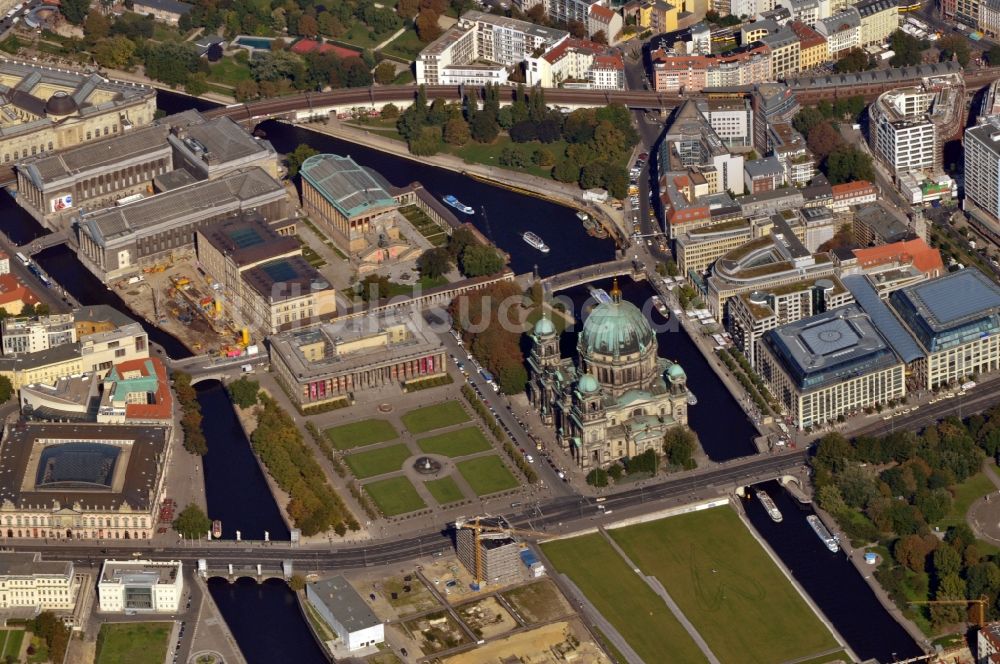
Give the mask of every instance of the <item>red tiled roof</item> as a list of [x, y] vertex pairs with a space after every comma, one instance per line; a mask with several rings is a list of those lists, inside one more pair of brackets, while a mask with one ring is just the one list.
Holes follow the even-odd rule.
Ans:
[[608, 24], [613, 19], [615, 12], [610, 9], [593, 3], [590, 7], [589, 13], [592, 17], [596, 18], [602, 22]]
[[569, 38], [564, 40], [555, 47], [544, 53], [542, 57], [551, 64], [558, 62], [562, 57], [572, 50], [577, 51], [590, 51], [596, 54], [603, 54], [609, 50], [607, 46], [589, 40]]
[[827, 40], [819, 33], [805, 23], [798, 21], [791, 21], [789, 26], [800, 40], [800, 49], [805, 49], [816, 46], [825, 44]]
[[868, 181], [860, 180], [831, 186], [832, 195], [835, 199], [839, 197], [848, 197], [861, 194], [876, 193], [874, 185]]
[[854, 255], [863, 266], [871, 266], [894, 262], [911, 262], [917, 269], [926, 274], [934, 275], [944, 274], [944, 265], [938, 250], [929, 246], [920, 237], [912, 240], [854, 250]]
[[624, 63], [621, 56], [611, 55], [600, 55], [595, 57], [592, 67], [612, 68], [615, 69], [624, 70]]
[[145, 404], [126, 404], [126, 419], [157, 420], [167, 420], [172, 418], [172, 397], [165, 367], [161, 360], [154, 357], [132, 360], [116, 364], [114, 368], [119, 375], [131, 372], [138, 372], [143, 376], [150, 376], [149, 367], [152, 366], [157, 379], [157, 390], [153, 398], [153, 403]]
[[[0, 275], [0, 307], [5, 307], [9, 305], [17, 303], [26, 304], [37, 304], [41, 300], [27, 286], [20, 281], [16, 275], [8, 273]], [[18, 314], [21, 310], [16, 311], [8, 310], [9, 314]]]

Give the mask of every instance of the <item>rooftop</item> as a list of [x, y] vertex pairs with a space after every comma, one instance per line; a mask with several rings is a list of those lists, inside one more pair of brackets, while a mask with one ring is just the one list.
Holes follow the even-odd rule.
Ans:
[[360, 166], [349, 157], [331, 154], [320, 154], [308, 157], [299, 170], [303, 178], [346, 217], [351, 217], [382, 208], [390, 208], [396, 206], [396, 201], [368, 171]]
[[855, 221], [862, 223], [871, 229], [873, 233], [883, 241], [891, 243], [903, 240], [911, 233], [907, 223], [900, 219], [882, 205], [877, 202], [857, 208], [854, 214]]
[[806, 90], [816, 87], [824, 88], [834, 85], [848, 87], [879, 83], [889, 84], [910, 82], [925, 77], [959, 73], [963, 70], [957, 62], [948, 61], [940, 63], [925, 64], [909, 67], [878, 69], [855, 73], [804, 76], [786, 79], [786, 83], [791, 90]]
[[243, 280], [268, 302], [273, 303], [304, 296], [310, 293], [329, 289], [330, 285], [315, 268], [310, 265], [301, 255], [279, 258], [248, 269], [242, 273]]
[[269, 226], [255, 219], [232, 219], [217, 222], [201, 227], [198, 231], [199, 242], [203, 238], [219, 252], [234, 262], [237, 268], [301, 252], [301, 244], [293, 237], [280, 235]]
[[40, 552], [21, 552], [5, 551], [0, 553], [0, 577], [19, 577], [26, 578], [36, 576], [63, 576], [68, 577], [72, 572], [72, 563], [65, 561], [43, 561]]
[[933, 275], [944, 273], [944, 267], [940, 253], [937, 249], [929, 246], [921, 238], [915, 238], [911, 240], [892, 243], [873, 247], [854, 249], [853, 253], [863, 267], [871, 267], [895, 262], [900, 263], [912, 263], [919, 271]]
[[170, 126], [170, 132], [167, 138], [174, 147], [190, 159], [206, 163], [209, 167], [230, 163], [255, 156], [271, 156], [276, 158], [276, 154], [270, 143], [256, 138], [229, 117], [218, 117], [207, 120], [199, 114], [200, 122], [189, 122], [190, 115], [186, 113], [180, 116], [169, 116], [158, 121], [158, 124]]
[[800, 390], [807, 391], [850, 379], [896, 365], [900, 363], [867, 314], [857, 305], [852, 304], [784, 325], [766, 333], [763, 338]]
[[181, 572], [182, 563], [173, 561], [126, 560], [106, 560], [103, 565], [99, 583], [113, 583], [125, 585], [140, 585], [173, 584]]
[[1000, 313], [1000, 287], [976, 268], [969, 268], [902, 289], [892, 296], [893, 306], [906, 304], [913, 308], [922, 320], [934, 331], [940, 333], [979, 319]]
[[[125, 402], [125, 419], [130, 420], [170, 420], [173, 412], [173, 399], [166, 368], [158, 357], [128, 361], [114, 365], [104, 380], [106, 400], [111, 403]], [[101, 406], [105, 405], [104, 399]]]
[[884, 300], [882, 300], [874, 287], [863, 275], [849, 275], [842, 278], [843, 283], [851, 292], [856, 302], [868, 315], [884, 337], [893, 348], [896, 354], [908, 364], [926, 355], [900, 321], [892, 312]]
[[174, 0], [135, 0], [133, 4], [137, 7], [149, 7], [161, 11], [175, 14], [184, 15], [188, 14], [194, 9], [194, 5]]
[[[163, 427], [123, 426], [84, 424], [55, 424], [20, 423], [6, 427], [5, 437], [0, 446], [0, 466], [8, 472], [0, 473], [0, 502], [8, 501], [15, 507], [39, 506], [45, 509], [54, 509], [56, 505], [71, 507], [78, 502], [86, 509], [119, 510], [125, 503], [133, 510], [150, 511], [154, 505], [156, 489], [168, 438], [168, 429]], [[53, 488], [42, 488], [35, 486], [42, 461], [43, 450], [61, 447], [71, 454], [63, 459], [67, 463], [66, 474], [51, 477], [67, 478], [64, 483]], [[89, 461], [95, 454], [107, 459], [103, 451], [107, 446], [117, 450], [117, 458], [107, 480], [111, 486], [70, 486], [66, 483], [94, 468]], [[94, 475], [90, 479], [102, 479]]]
[[381, 624], [379, 620], [357, 592], [341, 574], [331, 578], [310, 584], [309, 589], [312, 595], [322, 602], [340, 625], [350, 632], [355, 632]]
[[784, 167], [777, 157], [773, 156], [749, 161], [744, 161], [744, 170], [746, 174], [752, 178], [780, 176], [784, 173]]

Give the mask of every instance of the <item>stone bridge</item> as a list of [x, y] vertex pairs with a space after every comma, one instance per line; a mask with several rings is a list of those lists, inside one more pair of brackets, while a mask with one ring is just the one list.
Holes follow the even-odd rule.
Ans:
[[291, 578], [293, 571], [293, 563], [291, 559], [284, 560], [279, 564], [272, 560], [252, 565], [244, 563], [225, 563], [217, 558], [210, 561], [206, 559], [199, 559], [197, 571], [204, 578], [218, 577], [228, 579], [231, 583], [242, 577], [254, 579], [260, 583], [272, 578], [284, 580]]
[[646, 279], [646, 275], [643, 269], [635, 261], [628, 259], [623, 259], [583, 267], [568, 271], [542, 279], [543, 287], [549, 292], [555, 292], [597, 280], [619, 276], [628, 276], [637, 281]]
[[24, 254], [27, 256], [32, 256], [52, 247], [67, 243], [71, 243], [73, 239], [71, 231], [67, 229], [60, 231], [51, 233], [28, 242], [23, 245], [16, 247], [16, 251]]

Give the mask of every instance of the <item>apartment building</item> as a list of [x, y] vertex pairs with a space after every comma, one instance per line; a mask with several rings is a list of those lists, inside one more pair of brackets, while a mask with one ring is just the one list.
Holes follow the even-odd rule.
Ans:
[[749, 85], [767, 80], [770, 75], [771, 55], [767, 48], [762, 45], [750, 45], [719, 54], [701, 55], [672, 55], [661, 50], [651, 53], [651, 79], [656, 90], [661, 92], [674, 93], [697, 92], [706, 87], [724, 87]]
[[881, 43], [887, 40], [893, 32], [899, 29], [900, 21], [898, 3], [894, 0], [865, 0], [855, 5], [860, 17], [860, 46], [864, 47]]
[[854, 181], [831, 186], [832, 199], [829, 205], [836, 212], [843, 212], [853, 207], [876, 202], [878, 191], [873, 183], [866, 181]]
[[800, 42], [798, 37], [791, 29], [785, 29], [778, 32], [770, 34], [762, 38], [761, 42], [767, 47], [770, 55], [770, 80], [783, 79], [799, 72], [801, 68], [800, 49]]
[[966, 199], [995, 220], [1000, 221], [1000, 116], [992, 116], [987, 119], [986, 123], [965, 130], [964, 150], [965, 162], [965, 191]]
[[861, 17], [858, 10], [852, 6], [832, 16], [820, 20], [816, 25], [816, 31], [826, 39], [829, 57], [835, 60], [850, 51], [861, 47]]
[[699, 110], [725, 145], [730, 148], [749, 147], [753, 146], [753, 111], [748, 97], [740, 99], [714, 99], [698, 100], [698, 106]]
[[830, 61], [829, 50], [826, 37], [801, 21], [791, 21], [788, 25], [800, 41], [800, 71], [807, 71]]
[[621, 55], [604, 45], [587, 40], [570, 38], [561, 41], [552, 48], [537, 56], [529, 56], [526, 61], [526, 81], [529, 86], [553, 87], [562, 86], [589, 89], [606, 89], [617, 90], [625, 88], [624, 61]]
[[501, 65], [507, 68], [520, 63], [537, 51], [551, 49], [569, 36], [569, 32], [541, 26], [529, 22], [476, 11], [468, 11], [463, 14], [455, 25], [449, 28], [437, 39], [422, 50], [416, 60], [415, 70], [417, 85], [457, 84], [463, 82], [462, 72], [468, 72], [472, 80], [483, 75], [483, 70], [469, 69], [470, 65], [482, 64]]
[[765, 158], [744, 162], [744, 174], [746, 191], [752, 194], [775, 190], [785, 183], [785, 166], [773, 155]]

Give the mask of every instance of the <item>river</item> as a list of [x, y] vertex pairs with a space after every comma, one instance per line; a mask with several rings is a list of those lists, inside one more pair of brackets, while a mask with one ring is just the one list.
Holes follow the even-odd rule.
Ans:
[[270, 579], [261, 584], [253, 579], [242, 577], [231, 583], [225, 578], [213, 577], [207, 583], [211, 595], [239, 646], [248, 664], [273, 664], [279, 662], [302, 664], [330, 664], [328, 659], [312, 634], [293, 592], [282, 580]]
[[843, 552], [831, 553], [807, 523], [806, 516], [813, 513], [810, 507], [793, 498], [775, 480], [755, 487], [767, 490], [784, 517], [781, 523], [773, 523], [758, 500], [751, 497], [743, 503], [753, 527], [768, 543], [791, 573], [861, 659], [876, 658], [884, 663], [923, 654], [920, 648], [898, 622], [885, 610], [872, 590]]

